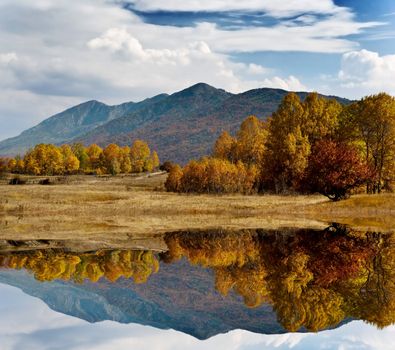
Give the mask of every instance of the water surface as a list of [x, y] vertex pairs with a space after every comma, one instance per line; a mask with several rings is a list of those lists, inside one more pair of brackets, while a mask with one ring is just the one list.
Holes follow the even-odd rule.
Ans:
[[[113, 249], [76, 251], [59, 242], [43, 241], [2, 241], [0, 255], [0, 278], [2, 294], [10, 293], [10, 286], [17, 287], [25, 293], [20, 298], [37, 297], [47, 311], [31, 316], [37, 300], [27, 302], [26, 308], [17, 308], [12, 317], [22, 320], [29, 316], [34, 324], [41, 324], [41, 315], [53, 313], [62, 319], [77, 322], [74, 330], [78, 335], [82, 329], [89, 328], [91, 332], [105, 332], [107, 339], [117, 339], [119, 331], [129, 334], [127, 339], [136, 341], [144, 335], [144, 345], [153, 344], [160, 338], [163, 342], [155, 348], [166, 348], [165, 342], [177, 336], [186, 348], [214, 344], [223, 348], [235, 337], [243, 339], [236, 348], [254, 348], [251, 344], [279, 345], [283, 348], [312, 344], [327, 343], [327, 348], [347, 347], [371, 334], [373, 338], [365, 339], [369, 344], [368, 348], [382, 348], [381, 339], [392, 332], [395, 319], [395, 254], [394, 235], [390, 233], [358, 232], [335, 224], [325, 230], [237, 230], [186, 231], [167, 233], [163, 238], [167, 248], [162, 251], [139, 249]], [[44, 326], [36, 331], [43, 335], [52, 333]], [[0, 323], [6, 322], [7, 312], [1, 312]], [[86, 340], [92, 348], [101, 342]], [[341, 337], [350, 333], [353, 338], [346, 341]]]

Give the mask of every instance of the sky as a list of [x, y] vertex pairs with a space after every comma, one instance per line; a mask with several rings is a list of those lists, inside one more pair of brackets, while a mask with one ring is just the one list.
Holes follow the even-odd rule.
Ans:
[[237, 350], [348, 350], [392, 350], [395, 333], [395, 326], [391, 326], [381, 330], [360, 321], [355, 321], [337, 329], [316, 333], [302, 334], [298, 333], [278, 335], [263, 335], [240, 330], [236, 330], [201, 341], [183, 333], [172, 330], [162, 330], [136, 324], [121, 324], [111, 321], [107, 321], [91, 324], [83, 320], [53, 311], [40, 299], [24, 294], [20, 289], [0, 283], [0, 350], [128, 350], [132, 349], [147, 350]]
[[0, 140], [17, 134], [54, 114], [79, 103], [93, 99], [110, 104], [140, 100], [163, 92], [172, 93], [199, 82], [203, 82], [235, 93], [261, 87], [272, 87], [295, 91], [305, 90], [351, 98], [356, 98], [384, 91], [395, 95], [395, 1], [387, 0], [200, 0], [0, 0]]

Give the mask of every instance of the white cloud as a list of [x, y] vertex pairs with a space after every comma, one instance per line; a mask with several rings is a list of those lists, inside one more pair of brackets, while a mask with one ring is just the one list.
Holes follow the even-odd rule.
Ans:
[[0, 64], [2, 64], [7, 65], [13, 62], [17, 61], [18, 58], [15, 52], [10, 52], [8, 53], [0, 53]]
[[283, 79], [283, 78], [276, 77], [270, 78], [265, 78], [263, 82], [266, 87], [278, 88], [291, 91], [306, 91], [309, 89], [304, 85], [295, 77], [291, 75], [287, 78]]
[[395, 76], [395, 55], [390, 55], [380, 56], [378, 53], [365, 50], [361, 50], [359, 51], [354, 51], [344, 54], [342, 58], [341, 67], [338, 77], [344, 90], [351, 89], [354, 93], [363, 94], [369, 94], [381, 92], [387, 92], [395, 95], [395, 81], [393, 77]]
[[[137, 100], [163, 92], [173, 92], [201, 81], [234, 92], [265, 86], [296, 90], [306, 89], [297, 77], [287, 77], [278, 72], [253, 62], [241, 63], [235, 62], [233, 54], [239, 52], [276, 51], [343, 52], [357, 49], [359, 45], [343, 36], [358, 33], [377, 24], [356, 22], [350, 10], [336, 6], [331, 0], [319, 1], [307, 0], [277, 1], [271, 0], [251, 1], [140, 1], [135, 5], [142, 9], [170, 9], [180, 5], [180, 11], [188, 6], [214, 11], [243, 10], [265, 11], [274, 17], [309, 12], [297, 21], [280, 20], [276, 26], [242, 27], [232, 30], [227, 30], [212, 23], [200, 23], [182, 27], [157, 25], [146, 23], [138, 16], [121, 8], [116, 1], [98, 0], [35, 0], [1, 0], [0, 5], [0, 91], [4, 97], [0, 97], [1, 138], [31, 126], [38, 120], [48, 117], [47, 111], [59, 111], [69, 102], [98, 99], [108, 103], [118, 103], [131, 100]], [[311, 14], [326, 14], [322, 18]], [[12, 107], [6, 100], [13, 101]]]
[[315, 333], [293, 333], [277, 335], [270, 335], [256, 334], [241, 330], [235, 330], [225, 334], [221, 334], [204, 341], [200, 341], [188, 335], [172, 330], [162, 330], [136, 324], [119, 324], [115, 322], [108, 321], [91, 324], [82, 320], [53, 311], [39, 299], [26, 295], [18, 289], [0, 283], [0, 342], [2, 350], [17, 350], [21, 349], [36, 350], [48, 350], [52, 349], [65, 350], [126, 350], [130, 349], [149, 350], [215, 350], [219, 349], [236, 350], [269, 350], [344, 349], [392, 350], [395, 333], [395, 327], [391, 326], [381, 330], [360, 321], [353, 322], [336, 329]]
[[140, 60], [146, 64], [149, 62], [156, 65], [169, 64], [179, 64], [186, 65], [190, 63], [193, 57], [201, 57], [205, 55], [211, 55], [212, 53], [208, 45], [203, 41], [191, 43], [186, 47], [177, 49], [145, 49], [139, 41], [124, 28], [111, 28], [98, 38], [93, 39], [88, 42], [88, 46], [92, 49], [106, 49], [113, 53], [118, 53], [128, 58]]

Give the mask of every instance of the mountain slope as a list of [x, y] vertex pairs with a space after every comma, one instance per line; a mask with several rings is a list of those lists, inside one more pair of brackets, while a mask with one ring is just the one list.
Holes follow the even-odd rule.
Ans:
[[[96, 143], [103, 147], [113, 142], [123, 145], [129, 145], [136, 139], [146, 140], [152, 148], [158, 151], [159, 156], [162, 161], [169, 159], [181, 163], [185, 163], [192, 158], [197, 158], [210, 153], [216, 139], [224, 129], [234, 134], [244, 119], [248, 116], [253, 114], [260, 118], [265, 119], [275, 111], [288, 91], [278, 89], [264, 88], [251, 90], [240, 94], [232, 94], [203, 83], [199, 83], [188, 88], [170, 95], [159, 95], [153, 98], [137, 103], [127, 103], [117, 106], [108, 106], [96, 101], [91, 101], [72, 108], [48, 119], [37, 126], [24, 132], [20, 136], [0, 142], [0, 155], [13, 154], [24, 151], [37, 143], [46, 142], [59, 144], [63, 143], [80, 142], [87, 144]], [[341, 103], [346, 104], [351, 101], [337, 97], [327, 96], [336, 99]], [[307, 92], [297, 93], [303, 100], [306, 96]]]
[[[115, 142], [122, 145], [129, 144], [135, 139], [139, 138], [147, 141], [153, 149], [157, 150], [161, 160], [172, 160], [181, 163], [185, 163], [192, 158], [198, 158], [211, 152], [215, 139], [225, 130], [234, 134], [244, 119], [252, 114], [265, 119], [275, 111], [288, 91], [277, 89], [266, 88], [251, 90], [237, 95], [226, 93], [203, 84], [199, 84], [172, 95], [158, 103], [107, 123], [76, 139], [87, 144], [98, 143], [102, 146]], [[343, 103], [350, 103], [345, 99], [332, 97]], [[304, 99], [308, 93], [302, 92], [298, 95]]]
[[57, 144], [66, 143], [79, 136], [99, 126], [124, 115], [138, 110], [161, 100], [168, 95], [162, 94], [138, 103], [130, 102], [114, 106], [109, 106], [103, 103], [96, 101], [89, 101], [68, 109], [45, 120], [36, 126], [29, 129], [23, 132], [17, 137], [10, 138], [0, 142], [0, 154], [12, 154], [23, 153], [29, 148], [39, 143], [52, 143]]

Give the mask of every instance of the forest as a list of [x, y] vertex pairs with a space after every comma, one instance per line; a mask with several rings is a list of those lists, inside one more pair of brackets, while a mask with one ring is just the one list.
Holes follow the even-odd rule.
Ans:
[[191, 161], [183, 168], [175, 164], [168, 164], [170, 173], [165, 186], [168, 191], [194, 193], [283, 193], [320, 193], [334, 200], [346, 198], [355, 190], [377, 193], [384, 191], [392, 191], [395, 177], [395, 99], [384, 93], [366, 97], [360, 100], [344, 106], [333, 100], [322, 97], [316, 93], [310, 93], [303, 102], [294, 92], [285, 97], [275, 113], [265, 122], [252, 115], [245, 119], [235, 137], [224, 131], [217, 140], [211, 156]]
[[151, 151], [147, 143], [141, 140], [135, 140], [130, 148], [127, 146], [121, 147], [116, 144], [110, 144], [103, 149], [96, 144], [92, 144], [87, 147], [79, 143], [68, 145], [56, 146], [52, 144], [41, 144], [37, 145], [26, 153], [23, 158], [19, 156], [10, 159], [0, 158], [0, 172], [8, 172], [18, 174], [41, 175], [49, 176], [54, 175], [68, 175], [80, 173], [85, 174], [94, 174], [98, 175], [107, 174], [116, 175], [120, 173], [132, 173], [151, 172], [159, 167], [159, 158], [156, 151]]

